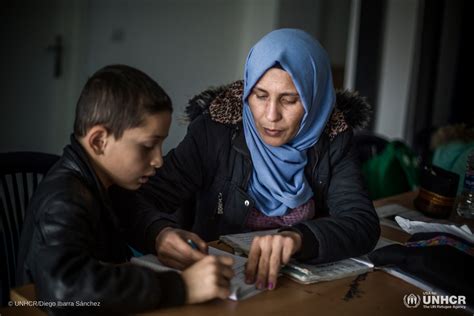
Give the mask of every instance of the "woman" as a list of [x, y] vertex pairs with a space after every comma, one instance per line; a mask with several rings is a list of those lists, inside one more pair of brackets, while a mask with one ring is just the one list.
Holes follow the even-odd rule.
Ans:
[[[292, 29], [280, 29], [267, 34], [250, 50], [245, 67], [244, 80], [216, 90], [209, 90], [192, 100], [187, 112], [192, 121], [184, 140], [166, 156], [164, 165], [143, 189], [139, 208], [144, 214], [151, 204], [163, 214], [161, 218], [147, 219], [146, 234], [163, 262], [175, 267], [184, 268], [203, 257], [207, 249], [204, 240], [216, 240], [220, 235], [262, 229], [281, 228], [279, 233], [253, 239], [246, 272], [247, 281], [256, 283], [257, 288], [275, 288], [279, 268], [293, 257], [314, 262], [327, 262], [364, 254], [373, 248], [380, 234], [378, 218], [363, 187], [358, 163], [351, 140], [353, 126], [361, 123], [366, 104], [347, 95], [338, 96], [337, 110], [329, 60], [321, 45], [304, 31]], [[179, 221], [174, 221], [166, 214], [174, 211], [181, 208]], [[190, 238], [200, 249], [195, 251], [185, 242]]]

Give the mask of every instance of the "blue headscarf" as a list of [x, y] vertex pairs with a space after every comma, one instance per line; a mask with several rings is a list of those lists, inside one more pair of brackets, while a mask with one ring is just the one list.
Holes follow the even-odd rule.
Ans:
[[[304, 31], [295, 29], [280, 29], [271, 32], [261, 39], [250, 51], [247, 58], [244, 75], [243, 114], [243, 126], [246, 140], [251, 156], [254, 168], [247, 192], [254, 198], [256, 208], [267, 216], [278, 216], [285, 215], [288, 210], [299, 206], [306, 202], [313, 196], [313, 192], [304, 175], [304, 168], [307, 163], [307, 156], [306, 151], [318, 141], [332, 112], [335, 101], [335, 94], [332, 81], [330, 62], [326, 52], [316, 40]], [[299, 130], [293, 139], [288, 143], [278, 147], [274, 147], [264, 143], [256, 129], [254, 119], [248, 104], [248, 98], [254, 86], [269, 68], [278, 66], [289, 73], [298, 92], [305, 111]]]

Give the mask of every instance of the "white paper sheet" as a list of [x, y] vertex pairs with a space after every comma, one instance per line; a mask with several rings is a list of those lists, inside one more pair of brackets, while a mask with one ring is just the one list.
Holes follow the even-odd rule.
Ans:
[[[228, 298], [232, 300], [241, 300], [255, 295], [263, 291], [256, 288], [255, 284], [245, 284], [245, 264], [247, 260], [246, 258], [234, 255], [212, 247], [209, 247], [209, 254], [219, 256], [231, 256], [234, 260], [233, 268], [235, 275], [231, 282], [231, 293]], [[158, 272], [171, 271], [175, 271], [180, 272], [180, 271], [166, 266], [161, 263], [155, 255], [149, 254], [139, 257], [135, 257], [130, 260], [134, 264], [144, 266]]]
[[451, 224], [430, 223], [418, 221], [412, 221], [408, 219], [404, 218], [400, 216], [396, 216], [395, 219], [402, 229], [408, 233], [411, 234], [423, 232], [444, 232], [449, 233], [464, 239], [470, 242], [470, 243], [474, 243], [474, 236], [468, 226], [464, 225], [459, 227], [455, 225]]

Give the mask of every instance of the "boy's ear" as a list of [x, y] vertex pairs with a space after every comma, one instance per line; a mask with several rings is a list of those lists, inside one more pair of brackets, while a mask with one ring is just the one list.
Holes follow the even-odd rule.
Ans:
[[92, 151], [97, 155], [102, 155], [104, 152], [107, 145], [108, 138], [109, 134], [106, 128], [100, 125], [99, 125], [92, 127], [87, 134], [87, 143]]

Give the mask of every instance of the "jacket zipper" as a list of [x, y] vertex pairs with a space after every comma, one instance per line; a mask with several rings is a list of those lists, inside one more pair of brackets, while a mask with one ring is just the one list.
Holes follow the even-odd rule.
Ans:
[[224, 213], [223, 210], [223, 196], [222, 192], [219, 192], [218, 195], [217, 209], [217, 213], [218, 215], [222, 215]]

